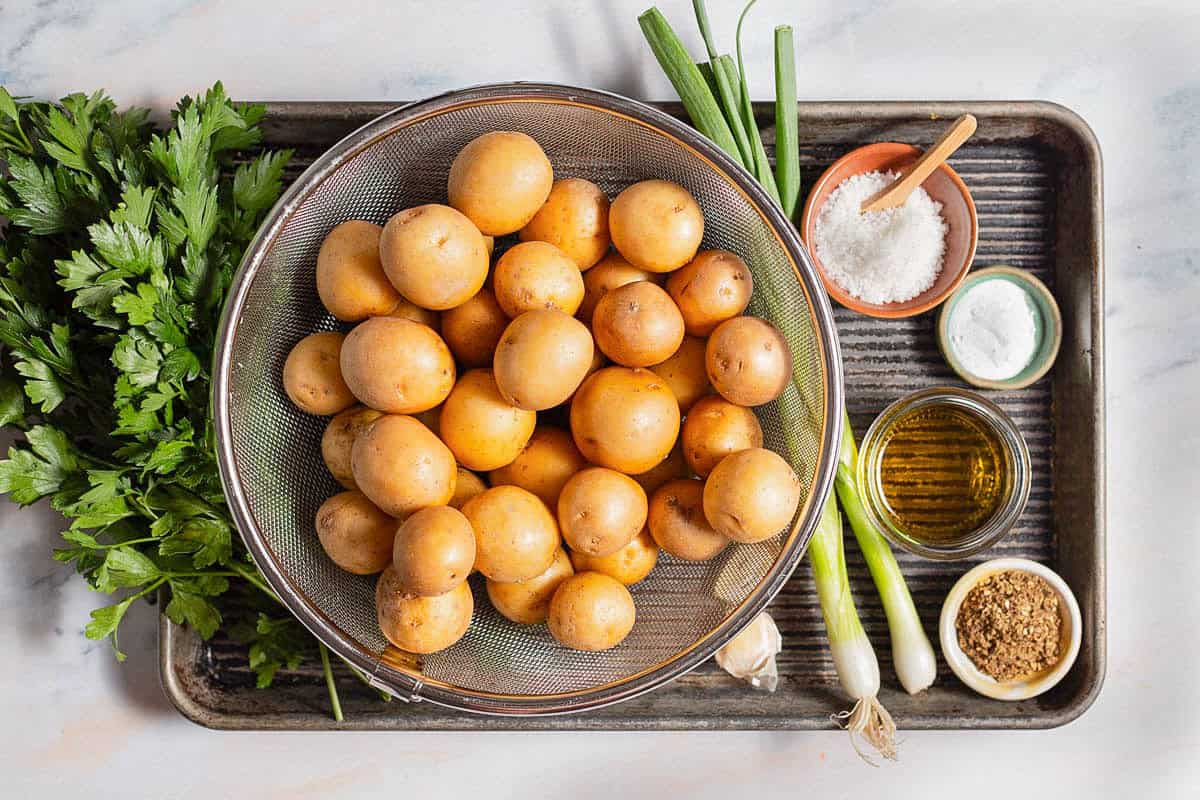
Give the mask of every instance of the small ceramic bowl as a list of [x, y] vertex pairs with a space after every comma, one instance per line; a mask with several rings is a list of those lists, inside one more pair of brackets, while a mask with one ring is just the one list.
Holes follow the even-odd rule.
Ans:
[[[971, 689], [992, 699], [1014, 701], [1025, 700], [1042, 694], [1060, 682], [1070, 669], [1079, 654], [1082, 632], [1082, 617], [1077, 601], [1070, 589], [1058, 574], [1041, 564], [1024, 558], [999, 558], [982, 563], [964, 574], [952, 588], [943, 604], [939, 624], [939, 638], [943, 656], [956, 676]], [[959, 646], [955, 622], [961, 606], [970, 590], [987, 576], [1010, 570], [1028, 572], [1043, 578], [1059, 596], [1063, 624], [1060, 630], [1060, 651], [1064, 655], [1055, 665], [1039, 673], [1001, 683], [979, 670]]]
[[[962, 379], [973, 386], [990, 389], [1007, 390], [1019, 389], [1030, 385], [1045, 375], [1053, 365], [1061, 345], [1062, 333], [1062, 318], [1058, 304], [1049, 289], [1036, 277], [1024, 270], [1008, 266], [996, 266], [971, 272], [941, 308], [937, 329], [937, 342], [945, 360]], [[1030, 361], [1021, 372], [1006, 380], [992, 380], [977, 376], [966, 370], [958, 359], [949, 340], [949, 322], [958, 303], [970, 288], [988, 280], [1008, 280], [1023, 290], [1036, 309], [1035, 322], [1038, 347]]]
[[853, 297], [829, 277], [816, 251], [814, 240], [816, 218], [831, 193], [846, 179], [854, 175], [874, 171], [899, 171], [917, 159], [923, 151], [908, 144], [885, 142], [860, 147], [841, 157], [822, 174], [810, 191], [803, 210], [800, 231], [830, 296], [842, 305], [865, 315], [881, 318], [898, 318], [914, 316], [935, 307], [949, 296], [963, 280], [973, 260], [978, 240], [978, 222], [974, 202], [965, 184], [953, 169], [944, 163], [921, 185], [935, 201], [942, 204], [942, 215], [948, 226], [942, 271], [931, 288], [909, 301], [881, 304], [868, 303]]

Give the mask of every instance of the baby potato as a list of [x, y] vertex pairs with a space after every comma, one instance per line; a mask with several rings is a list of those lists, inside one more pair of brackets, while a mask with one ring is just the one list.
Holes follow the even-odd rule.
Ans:
[[357, 437], [351, 450], [351, 463], [354, 480], [365, 495], [385, 512], [393, 516], [402, 518], [424, 507], [446, 504], [454, 494], [456, 479], [456, 465], [452, 453], [432, 432], [413, 417], [398, 415], [385, 415], [376, 420]]
[[546, 621], [551, 599], [560, 584], [574, 573], [571, 560], [560, 546], [556, 551], [550, 566], [539, 575], [525, 581], [506, 583], [490, 580], [486, 581], [487, 593], [495, 609], [504, 617], [519, 624], [538, 624]]
[[663, 362], [678, 350], [684, 336], [684, 323], [678, 308], [662, 288], [651, 282], [638, 281], [610, 290], [598, 301], [592, 317], [592, 326], [597, 345], [613, 362], [630, 367], [646, 367]]
[[781, 456], [767, 449], [753, 448], [732, 454], [721, 460], [708, 476], [703, 489], [703, 507], [705, 516], [716, 530], [735, 541], [750, 543], [771, 538], [790, 525], [801, 499], [801, 486], [798, 476]]
[[519, 408], [536, 411], [551, 408], [568, 400], [586, 376], [592, 364], [594, 350], [592, 336], [585, 325], [571, 315], [555, 310], [536, 310], [523, 313], [509, 324], [498, 343], [493, 361], [493, 367], [497, 386], [506, 400]]
[[572, 550], [571, 560], [576, 572], [594, 571], [610, 576], [627, 586], [634, 585], [647, 577], [656, 565], [659, 547], [654, 541], [647, 529], [643, 528], [630, 542], [615, 552], [606, 556], [594, 556]]
[[463, 375], [450, 393], [442, 407], [439, 426], [440, 436], [459, 462], [468, 469], [484, 471], [496, 469], [512, 462], [524, 448], [535, 428], [537, 416], [535, 412], [518, 408], [512, 405], [501, 395], [491, 369], [475, 369]]
[[392, 544], [399, 521], [384, 512], [359, 491], [346, 491], [329, 498], [318, 509], [315, 525], [320, 543], [327, 554], [340, 568], [354, 574], [365, 575], [378, 573], [391, 563]]
[[645, 472], [660, 463], [669, 453], [678, 435], [680, 424], [679, 405], [663, 380], [649, 370], [607, 366], [585, 380], [572, 400], [570, 410], [570, 426], [577, 447], [588, 461], [631, 475]]
[[387, 567], [380, 576], [376, 585], [377, 618], [382, 632], [391, 644], [400, 649], [414, 654], [427, 654], [448, 648], [461, 639], [469, 627], [473, 612], [473, 596], [468, 584], [464, 581], [445, 594], [433, 596], [414, 595], [401, 581], [393, 567]]
[[382, 316], [402, 318], [428, 326], [436, 332], [440, 331], [441, 325], [441, 315], [437, 312], [420, 307], [402, 297], [398, 297], [397, 303]]
[[771, 402], [781, 394], [792, 376], [792, 355], [786, 339], [780, 330], [767, 321], [754, 317], [734, 317], [720, 324], [708, 339], [706, 350], [706, 368], [710, 382], [720, 395], [733, 404], [751, 407]]
[[343, 321], [356, 322], [371, 316], [386, 314], [400, 300], [400, 296], [388, 279], [383, 269], [379, 253], [379, 243], [382, 230], [380, 226], [360, 220], [349, 220], [334, 227], [324, 240], [318, 254], [316, 266], [316, 286], [321, 302], [332, 315]]
[[408, 300], [420, 307], [436, 311], [452, 308], [469, 300], [483, 285], [488, 273], [489, 259], [483, 236], [470, 219], [451, 207], [437, 204], [427, 204], [401, 211], [390, 218], [384, 227], [380, 241], [380, 254], [383, 268], [393, 286]]
[[552, 244], [539, 241], [530, 241], [515, 245], [503, 254], [497, 262], [493, 274], [493, 290], [500, 306], [508, 316], [514, 318], [529, 310], [555, 309], [570, 315], [575, 314], [582, 301], [584, 293], [583, 279], [578, 267], [572, 259]]
[[614, 470], [600, 467], [593, 467], [579, 472], [570, 478], [563, 487], [557, 503], [557, 516], [562, 535], [573, 551], [595, 556], [606, 556], [616, 552], [630, 542], [645, 525], [647, 513], [647, 499], [644, 491], [632, 478]]
[[333, 415], [354, 404], [355, 397], [344, 378], [340, 361], [345, 336], [337, 332], [314, 333], [300, 340], [291, 350], [285, 362], [283, 373], [283, 383], [285, 391], [289, 398], [300, 410], [313, 415]]
[[587, 270], [598, 262], [609, 249], [610, 239], [608, 230], [609, 200], [600, 187], [584, 179], [569, 178], [555, 181], [544, 204], [520, 232], [520, 241], [544, 241], [553, 244], [573, 259], [581, 271]]
[[347, 489], [358, 489], [354, 480], [351, 465], [351, 453], [353, 444], [358, 435], [375, 420], [382, 416], [381, 412], [360, 405], [356, 405], [336, 415], [327, 425], [322, 437], [321, 448], [323, 460], [333, 477]]
[[705, 340], [691, 336], [685, 336], [674, 354], [662, 362], [650, 367], [667, 385], [678, 401], [681, 413], [686, 415], [697, 400], [711, 392], [712, 388], [707, 376], [705, 363], [706, 345]]
[[460, 510], [465, 503], [488, 488], [486, 483], [476, 474], [462, 467], [457, 467], [456, 483], [454, 493], [447, 505], [452, 508]]
[[522, 451], [512, 463], [488, 473], [492, 486], [515, 485], [535, 494], [551, 509], [556, 509], [559, 496], [563, 487], [572, 476], [587, 466], [587, 462], [577, 448], [570, 434], [562, 429], [550, 426], [538, 426]]
[[654, 494], [649, 504], [648, 528], [656, 543], [666, 552], [678, 558], [690, 561], [706, 561], [721, 553], [730, 543], [729, 538], [714, 529], [707, 519], [703, 509], [704, 484], [700, 480], [685, 479], [671, 481], [661, 486]]
[[543, 149], [532, 137], [520, 132], [498, 131], [485, 134], [468, 143], [455, 157], [449, 173], [448, 190], [450, 204], [470, 218], [482, 233], [493, 236], [500, 236], [516, 232], [526, 225], [546, 202], [553, 185], [553, 168]]
[[699, 400], [683, 422], [681, 436], [684, 454], [691, 469], [699, 476], [706, 476], [726, 456], [742, 450], [763, 447], [763, 431], [757, 418], [752, 410], [729, 402], [718, 396], [709, 396]]
[[669, 181], [656, 179], [638, 182], [626, 188], [612, 201], [609, 220], [610, 233], [614, 246], [630, 264], [657, 273], [669, 272], [681, 267], [694, 257], [703, 237], [704, 219], [700, 208], [694, 197], [683, 187]]
[[596, 572], [581, 572], [563, 581], [555, 592], [550, 603], [547, 622], [551, 634], [560, 644], [576, 650], [599, 651], [612, 648], [625, 639], [635, 624], [636, 612], [632, 596], [624, 585], [610, 576]]
[[488, 489], [463, 505], [462, 512], [470, 522], [476, 536], [476, 553], [475, 568], [487, 578], [506, 583], [527, 581], [543, 573], [553, 560], [555, 552], [560, 549], [560, 534], [555, 520], [543, 502], [530, 492], [515, 486], [499, 486]]
[[688, 333], [694, 336], [707, 337], [721, 322], [740, 315], [749, 304], [753, 290], [752, 274], [743, 260], [733, 253], [722, 250], [707, 250], [699, 253], [685, 266], [672, 274], [667, 280], [666, 289], [681, 311]]
[[419, 510], [407, 518], [395, 533], [392, 554], [393, 568], [402, 585], [411, 593], [424, 596], [445, 594], [466, 580], [474, 565], [476, 544], [474, 532], [468, 520], [459, 510], [446, 506], [434, 506]]
[[657, 281], [660, 276], [629, 264], [619, 253], [612, 252], [607, 255], [597, 264], [583, 275], [585, 293], [584, 298], [577, 313], [578, 317], [586, 323], [591, 324], [595, 307], [603, 295], [617, 287], [638, 281]]
[[496, 346], [510, 321], [509, 317], [504, 313], [491, 290], [484, 288], [464, 303], [442, 313], [442, 336], [458, 361], [466, 367], [481, 367], [491, 364]]
[[670, 480], [686, 478], [691, 475], [682, 450], [681, 443], [677, 441], [665, 459], [648, 471], [632, 475], [633, 479], [638, 482], [649, 497], [661, 486]]
[[375, 317], [359, 324], [347, 335], [341, 351], [341, 370], [354, 396], [371, 408], [391, 414], [410, 414], [431, 409], [445, 400], [454, 385], [456, 368], [450, 351], [437, 333], [427, 326], [400, 317]]

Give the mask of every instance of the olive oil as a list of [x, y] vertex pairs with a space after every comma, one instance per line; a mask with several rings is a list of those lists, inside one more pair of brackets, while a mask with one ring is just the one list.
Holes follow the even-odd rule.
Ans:
[[1003, 443], [997, 432], [983, 420], [966, 410], [949, 403], [935, 403], [915, 408], [895, 421], [881, 444], [880, 477], [884, 509], [895, 525], [913, 538], [931, 543], [943, 543], [953, 541], [985, 524], [1000, 508], [1009, 490], [1010, 476]]

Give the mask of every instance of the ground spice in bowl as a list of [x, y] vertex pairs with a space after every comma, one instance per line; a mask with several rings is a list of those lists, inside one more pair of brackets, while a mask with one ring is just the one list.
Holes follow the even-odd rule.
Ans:
[[1055, 665], [1061, 657], [1060, 638], [1063, 624], [1058, 594], [1043, 577], [1019, 570], [1008, 570], [985, 577], [969, 591], [960, 608], [955, 623], [959, 647], [981, 671], [999, 682], [1006, 682], [1041, 672]]

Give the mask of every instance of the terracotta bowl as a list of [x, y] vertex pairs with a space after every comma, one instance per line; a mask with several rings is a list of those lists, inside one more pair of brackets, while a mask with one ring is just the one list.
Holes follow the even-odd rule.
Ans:
[[802, 237], [830, 296], [843, 306], [869, 316], [881, 318], [898, 318], [914, 316], [934, 308], [949, 296], [964, 279], [974, 258], [978, 237], [978, 222], [974, 202], [965, 184], [953, 169], [943, 164], [921, 185], [931, 197], [942, 204], [942, 214], [948, 226], [942, 271], [931, 288], [908, 301], [882, 304], [867, 303], [850, 295], [829, 277], [816, 251], [814, 240], [815, 221], [821, 208], [836, 187], [853, 175], [874, 171], [899, 171], [917, 159], [922, 151], [907, 143], [883, 142], [857, 148], [833, 163], [820, 177], [810, 191], [804, 207], [801, 223]]

